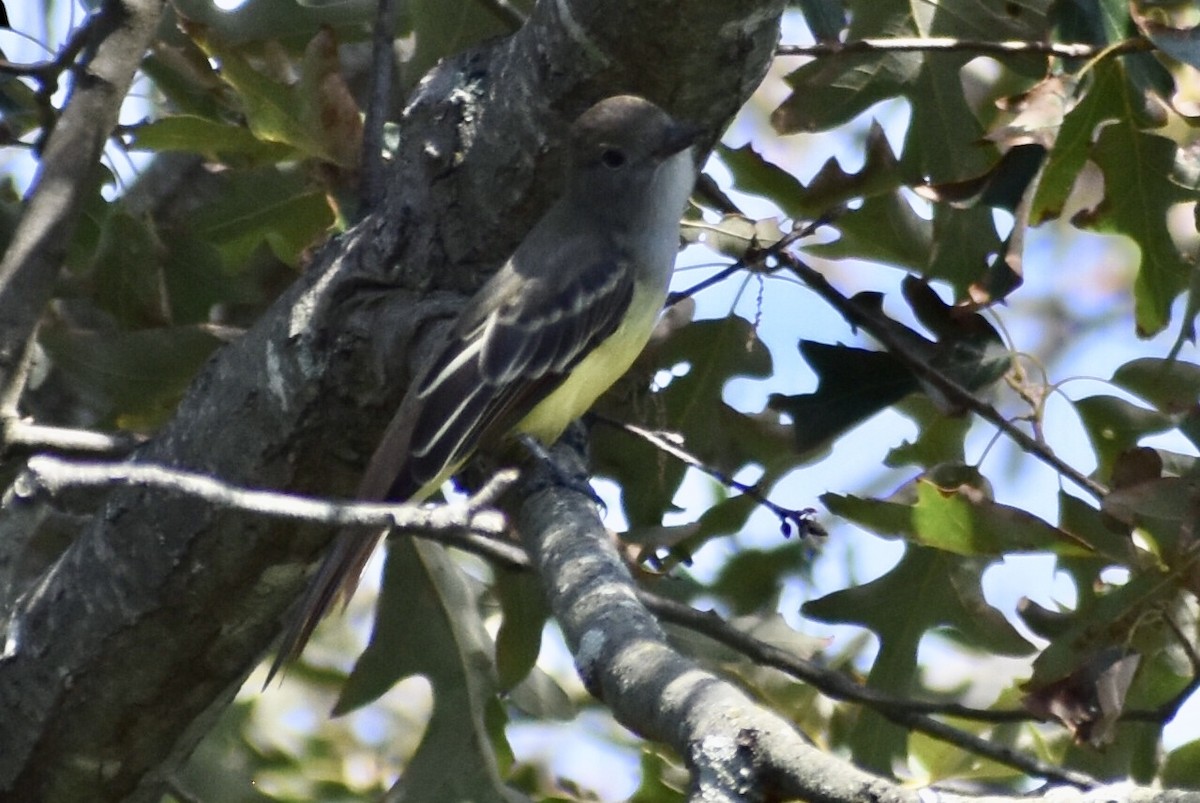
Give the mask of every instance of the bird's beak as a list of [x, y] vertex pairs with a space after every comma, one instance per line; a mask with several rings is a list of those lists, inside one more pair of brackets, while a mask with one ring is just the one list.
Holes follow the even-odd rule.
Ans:
[[664, 140], [657, 153], [660, 158], [665, 159], [683, 151], [695, 143], [706, 130], [700, 126], [681, 122], [677, 122], [672, 124], [666, 133]]

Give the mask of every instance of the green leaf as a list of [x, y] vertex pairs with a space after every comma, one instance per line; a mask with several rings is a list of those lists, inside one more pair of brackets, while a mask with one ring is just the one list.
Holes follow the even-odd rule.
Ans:
[[1153, 550], [1168, 567], [1177, 567], [1183, 570], [1192, 561], [1191, 550], [1194, 543], [1191, 531], [1196, 519], [1196, 482], [1177, 477], [1156, 477], [1139, 483], [1113, 488], [1105, 498], [1102, 507], [1105, 512], [1130, 527], [1140, 528], [1144, 537], [1153, 541]]
[[96, 164], [86, 179], [89, 185], [65, 261], [66, 267], [73, 272], [82, 273], [92, 264], [108, 219], [118, 207], [118, 204], [107, 201], [102, 194], [105, 187], [112, 187], [116, 185], [116, 178], [108, 168], [101, 164]]
[[826, 259], [863, 259], [904, 268], [920, 273], [926, 268], [933, 244], [931, 223], [917, 215], [910, 204], [897, 192], [866, 198], [859, 208], [849, 211], [839, 217], [836, 224], [839, 239], [830, 243], [809, 245], [804, 248], [805, 252]]
[[172, 233], [164, 245], [168, 250], [163, 263], [164, 276], [172, 320], [178, 323], [200, 323], [208, 321], [215, 306], [221, 304], [243, 304], [260, 301], [262, 295], [254, 284], [254, 277], [241, 270], [226, 270], [220, 251], [208, 241], [189, 234]]
[[[1012, 287], [1016, 285], [1008, 277], [998, 279], [995, 274], [1003, 270], [996, 258], [1003, 259], [1011, 250], [1010, 246], [999, 239], [993, 223], [991, 211], [985, 206], [963, 209], [944, 204], [936, 204], [933, 210], [932, 243], [927, 266], [921, 272], [926, 278], [943, 278], [954, 288], [956, 300], [970, 299], [974, 287]], [[1016, 225], [1013, 235], [1020, 236], [1023, 230]], [[987, 296], [998, 295], [996, 290], [987, 290]]]
[[706, 590], [705, 594], [713, 594], [726, 603], [735, 615], [747, 615], [757, 611], [776, 609], [781, 591], [786, 587], [786, 579], [807, 574], [811, 566], [812, 547], [802, 539], [795, 539], [771, 548], [763, 549], [740, 548], [723, 564], [717, 577]]
[[219, 159], [236, 154], [256, 163], [270, 163], [297, 159], [303, 154], [287, 143], [266, 141], [259, 138], [247, 128], [190, 115], [176, 115], [163, 118], [132, 128], [131, 150], [168, 151], [181, 151], [198, 153], [213, 159]]
[[[334, 715], [348, 712], [377, 698], [404, 677], [423, 674], [433, 687], [434, 705], [432, 715], [417, 752], [406, 767], [403, 801], [410, 803], [456, 800], [511, 800], [516, 798], [503, 782], [503, 773], [511, 759], [503, 734], [504, 714], [498, 700], [491, 641], [479, 616], [476, 597], [463, 573], [440, 545], [401, 536], [388, 539], [384, 578], [369, 646], [358, 660], [334, 708]], [[456, 771], [446, 773], [446, 756], [454, 756]]]
[[793, 420], [794, 447], [798, 454], [809, 455], [824, 449], [844, 433], [919, 389], [919, 384], [909, 370], [890, 354], [840, 345], [831, 345], [802, 340], [799, 346], [802, 356], [817, 375], [818, 385], [814, 393], [793, 396], [773, 395], [769, 401], [772, 408], [788, 414]]
[[243, 3], [229, 11], [208, 0], [177, 0], [174, 4], [182, 18], [207, 28], [208, 36], [233, 46], [270, 39], [299, 39], [306, 42], [324, 25], [332, 26], [344, 36], [355, 34], [360, 38], [368, 38], [370, 29], [376, 18], [377, 3], [373, 0], [348, 0], [319, 6], [288, 0], [255, 0]]
[[974, 470], [967, 470], [955, 485], [923, 478], [915, 482], [915, 499], [907, 501], [886, 501], [833, 494], [824, 494], [820, 500], [833, 514], [844, 517], [880, 535], [902, 537], [913, 543], [966, 556], [1002, 556], [1009, 553], [1042, 552], [1076, 556], [1089, 556], [1092, 552], [1085, 543], [1022, 509], [994, 502], [979, 486], [979, 478], [970, 476]]
[[579, 711], [567, 693], [552, 676], [535, 666], [507, 693], [507, 701], [527, 716], [540, 720], [567, 722], [575, 718]]
[[814, 218], [837, 209], [851, 200], [881, 195], [897, 189], [902, 184], [897, 162], [881, 126], [873, 121], [864, 143], [864, 165], [857, 173], [846, 173], [835, 158], [828, 159], [807, 187], [788, 172], [768, 161], [749, 144], [736, 149], [719, 144], [715, 150], [731, 172], [735, 188], [743, 192], [768, 198], [793, 219]]
[[[654, 571], [667, 573], [678, 564], [690, 562], [693, 555], [708, 541], [714, 538], [737, 533], [744, 527], [751, 514], [758, 509], [758, 501], [746, 494], [735, 494], [714, 503], [694, 522], [681, 525], [633, 528], [622, 534], [622, 543], [642, 547], [637, 556], [638, 562], [650, 562]], [[725, 493], [724, 486], [715, 486], [714, 495], [719, 498]], [[669, 548], [669, 553], [664, 554], [663, 548]]]
[[[794, 92], [772, 115], [772, 123], [780, 133], [824, 130], [847, 122], [874, 104], [892, 97], [906, 97], [912, 106], [912, 116], [901, 160], [910, 180], [948, 181], [978, 174], [985, 168], [986, 149], [967, 147], [980, 139], [983, 130], [964, 97], [958, 70], [974, 56], [967, 52], [941, 53], [894, 52], [881, 54], [849, 51], [816, 59], [794, 71], [787, 79]], [[947, 0], [929, 5], [902, 0], [858, 0], [849, 4], [850, 22], [845, 41], [875, 38], [943, 36], [972, 40], [1042, 40], [1047, 33], [1047, 0], [1016, 4], [979, 0]], [[1044, 60], [1023, 56], [1001, 57], [1007, 65], [1036, 74], [1044, 71]]]
[[322, 142], [319, 131], [314, 131], [305, 113], [304, 102], [294, 87], [278, 81], [255, 69], [240, 51], [224, 42], [206, 36], [197, 36], [196, 41], [205, 52], [220, 62], [220, 75], [238, 94], [248, 127], [255, 137], [265, 142], [284, 144], [307, 156], [331, 162], [336, 161]]
[[106, 218], [90, 270], [96, 302], [126, 329], [162, 326], [169, 323], [169, 316], [164, 307], [165, 296], [163, 270], [164, 246], [146, 223], [129, 215], [120, 205]]
[[1063, 630], [1035, 659], [1033, 675], [1025, 688], [1036, 689], [1070, 675], [1090, 656], [1110, 647], [1133, 648], [1147, 656], [1170, 646], [1177, 651], [1178, 643], [1173, 631], [1162, 620], [1161, 613], [1184, 601], [1187, 593], [1158, 571], [1142, 570], [1132, 574], [1128, 582], [1119, 586], [1106, 585], [1097, 593], [1081, 596], [1078, 608], [1070, 618], [1071, 626]]
[[1164, 787], [1173, 788], [1200, 789], [1200, 738], [1176, 748], [1168, 753], [1163, 766], [1160, 780]]
[[1116, 60], [1110, 59], [1098, 63], [1092, 73], [1092, 81], [1076, 105], [1066, 113], [1056, 135], [1031, 208], [1030, 221], [1037, 225], [1060, 214], [1092, 149], [1094, 137], [1102, 122], [1121, 118], [1125, 107], [1120, 100], [1127, 87], [1121, 68]]
[[928, 469], [940, 464], [965, 463], [964, 440], [973, 420], [965, 416], [955, 417], [947, 416], [926, 397], [914, 394], [895, 405], [894, 409], [912, 420], [918, 426], [919, 432], [915, 441], [906, 441], [890, 451], [884, 461], [887, 466], [897, 468], [907, 465], [915, 465]]
[[1063, 491], [1059, 491], [1059, 528], [1078, 540], [1091, 546], [1095, 551], [1102, 568], [1112, 564], [1133, 566], [1136, 556], [1128, 530], [1120, 527], [1114, 527], [1112, 520], [1103, 515], [1101, 511]]
[[266, 243], [281, 261], [294, 266], [298, 263], [303, 252], [318, 242], [335, 222], [333, 212], [325, 193], [306, 189], [302, 175], [267, 168], [262, 170], [239, 171], [228, 177], [215, 201], [194, 214], [191, 222], [193, 234], [212, 243], [221, 253], [229, 269], [239, 269], [247, 263], [253, 252]]
[[500, 690], [510, 690], [533, 670], [540, 651], [543, 627], [550, 614], [543, 597], [543, 590], [535, 575], [529, 572], [498, 570], [494, 588], [501, 606], [502, 618], [496, 639], [496, 660]]
[[1169, 417], [1157, 411], [1143, 408], [1113, 396], [1098, 395], [1076, 400], [1074, 404], [1096, 453], [1098, 462], [1097, 474], [1103, 481], [1110, 477], [1118, 456], [1137, 445], [1139, 440], [1146, 435], [1167, 431], [1173, 427], [1173, 423]]
[[[818, 377], [816, 392], [794, 396], [771, 395], [770, 406], [792, 416], [797, 453], [804, 455], [824, 446], [855, 425], [917, 390], [922, 390], [946, 413], [960, 413], [958, 406], [934, 388], [919, 380], [899, 359], [888, 353], [802, 341], [799, 349]], [[875, 293], [861, 293], [852, 299], [856, 304], [935, 369], [973, 391], [991, 385], [1007, 372], [1010, 358], [994, 328], [978, 313], [964, 313], [946, 305], [926, 283], [909, 277], [902, 284], [903, 296], [920, 321], [940, 339], [933, 341], [882, 314], [882, 297]]]
[[1139, 358], [1124, 364], [1115, 371], [1112, 378], [1113, 384], [1139, 396], [1152, 404], [1162, 413], [1173, 416], [1182, 416], [1192, 411], [1200, 398], [1200, 366], [1188, 362], [1150, 358]]
[[[986, 602], [979, 581], [988, 563], [976, 558], [963, 558], [949, 553], [910, 545], [898, 564], [881, 577], [869, 583], [833, 593], [807, 603], [801, 608], [804, 615], [825, 622], [861, 625], [879, 635], [880, 649], [869, 676], [870, 687], [903, 697], [912, 693], [917, 674], [917, 648], [926, 631], [946, 626], [970, 644], [1005, 655], [1025, 655], [1032, 649], [1000, 612]], [[889, 722], [875, 711], [863, 710], [849, 739], [857, 764], [884, 773], [891, 773], [893, 759], [906, 754], [906, 729]]]
[[1007, 150], [989, 169], [980, 175], [954, 182], [928, 185], [918, 190], [921, 195], [934, 201], [951, 203], [967, 208], [977, 204], [1014, 212], [1039, 171], [1046, 154], [1046, 149], [1042, 144], [1030, 142], [1016, 145]]
[[643, 747], [641, 754], [641, 783], [633, 796], [629, 799], [629, 803], [684, 803], [688, 798], [686, 791], [688, 780], [688, 773], [686, 769], [671, 762], [668, 758], [649, 747]]
[[169, 102], [169, 108], [186, 115], [194, 115], [214, 120], [227, 110], [228, 99], [221, 97], [226, 88], [217, 72], [201, 49], [181, 32], [177, 30], [159, 39], [143, 60], [141, 67], [158, 92], [162, 93]]
[[194, 375], [222, 341], [203, 326], [188, 326], [140, 330], [133, 332], [100, 332], [73, 330], [61, 325], [45, 325], [39, 333], [40, 342], [54, 363], [104, 418], [126, 428], [146, 430], [162, 422], [171, 412]]
[[1171, 139], [1143, 133], [1123, 122], [1104, 127], [1091, 156], [1105, 174], [1105, 198], [1098, 207], [1075, 215], [1073, 222], [1080, 227], [1129, 236], [1141, 251], [1141, 262], [1134, 287], [1136, 320], [1139, 335], [1148, 337], [1162, 330], [1169, 323], [1171, 303], [1187, 285], [1193, 267], [1182, 257], [1167, 228], [1167, 213], [1174, 203], [1196, 199], [1196, 194], [1183, 189], [1169, 179], [1175, 160], [1176, 145]]

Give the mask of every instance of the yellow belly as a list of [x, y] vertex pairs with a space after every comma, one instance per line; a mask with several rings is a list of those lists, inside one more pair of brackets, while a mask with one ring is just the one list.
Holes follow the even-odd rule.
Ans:
[[652, 332], [664, 299], [653, 289], [636, 287], [627, 315], [619, 327], [580, 362], [561, 385], [525, 416], [514, 428], [514, 432], [531, 434], [547, 445], [555, 442], [570, 423], [591, 408], [596, 399], [618, 380], [628, 369], [643, 349]]

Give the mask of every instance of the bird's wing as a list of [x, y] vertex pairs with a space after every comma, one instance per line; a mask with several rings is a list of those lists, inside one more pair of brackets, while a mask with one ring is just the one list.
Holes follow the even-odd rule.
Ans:
[[[524, 275], [516, 256], [481, 289], [460, 316], [442, 348], [405, 398], [372, 459], [360, 490], [360, 498], [404, 501], [470, 456], [479, 443], [503, 436], [558, 385], [575, 365], [617, 329], [631, 304], [634, 288], [634, 269], [624, 262], [583, 258], [568, 252], [559, 256], [576, 257], [551, 276]], [[341, 531], [310, 584], [268, 675], [267, 684], [283, 665], [300, 654], [319, 621], [339, 597], [348, 602], [381, 532]]]
[[419, 488], [468, 457], [479, 443], [492, 442], [505, 434], [557, 386], [577, 363], [618, 328], [633, 298], [634, 274], [631, 265], [607, 260], [577, 261], [552, 277], [527, 277], [509, 264], [478, 296], [479, 302], [465, 310], [449, 341], [415, 390], [422, 401], [410, 441], [408, 463], [391, 489], [390, 498], [399, 498], [404, 486]]

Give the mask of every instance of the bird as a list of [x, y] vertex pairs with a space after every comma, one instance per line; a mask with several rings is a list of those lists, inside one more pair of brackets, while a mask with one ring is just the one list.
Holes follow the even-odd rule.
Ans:
[[[481, 447], [495, 448], [513, 436], [531, 436], [548, 446], [629, 368], [647, 342], [665, 301], [679, 243], [679, 222], [698, 173], [693, 148], [703, 129], [677, 120], [654, 103], [636, 95], [618, 95], [599, 100], [569, 126], [567, 166], [559, 196], [494, 275], [468, 301], [408, 389], [365, 470], [355, 497], [365, 501], [421, 502], [435, 491]], [[347, 603], [382, 532], [345, 530], [338, 534], [307, 589], [284, 636], [265, 684], [302, 652], [315, 627], [339, 597]]]

